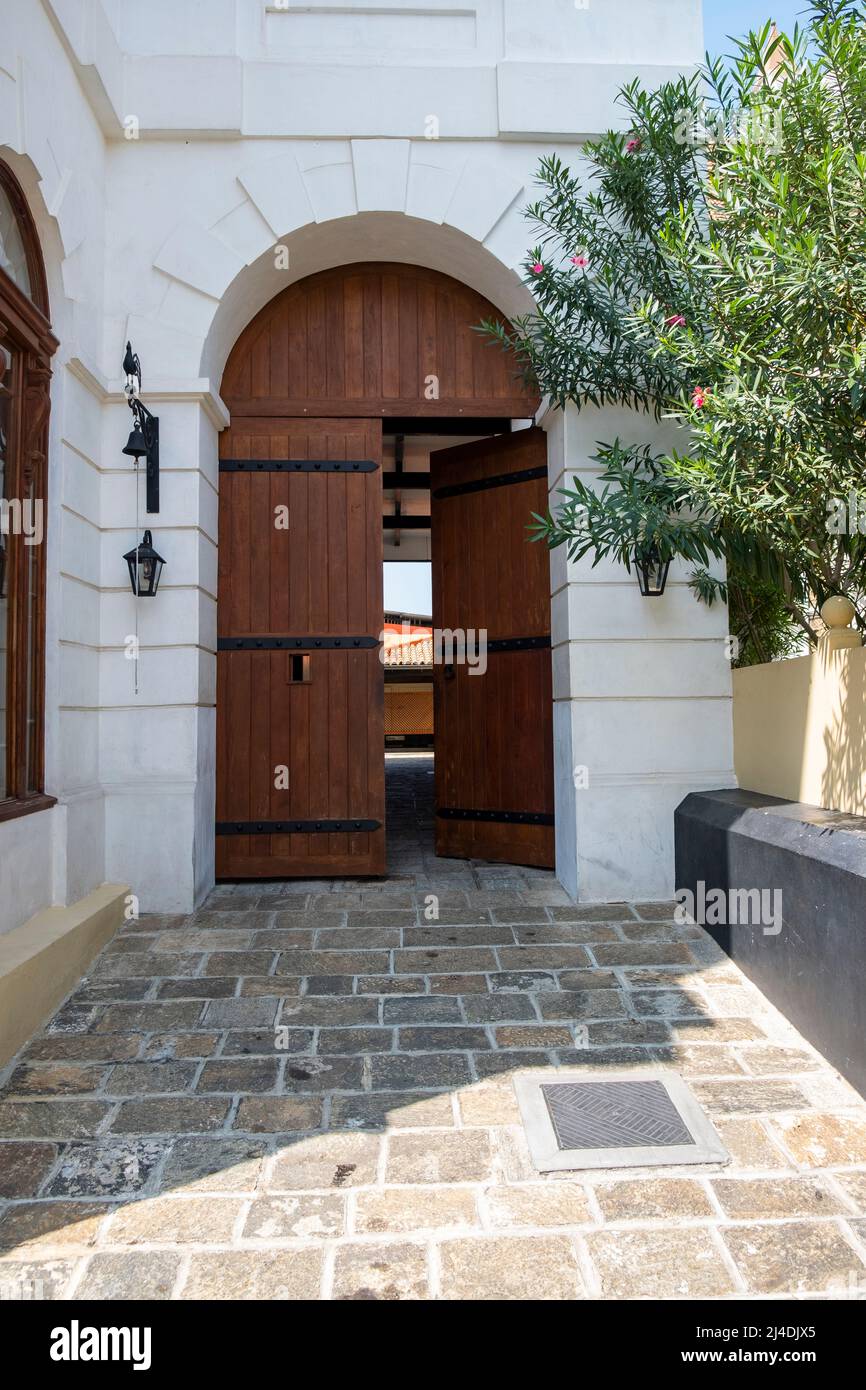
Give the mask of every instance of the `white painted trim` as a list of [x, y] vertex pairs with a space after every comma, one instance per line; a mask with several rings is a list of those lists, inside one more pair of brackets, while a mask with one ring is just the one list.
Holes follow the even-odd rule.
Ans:
[[704, 789], [726, 788], [736, 785], [734, 769], [702, 772], [618, 773], [611, 772], [590, 774], [590, 787], [645, 785], [659, 785], [692, 786]]
[[[219, 393], [215, 391], [207, 377], [191, 381], [173, 382], [157, 379], [153, 382], [146, 381], [141, 394], [146, 404], [186, 402], [200, 404], [208, 418], [219, 431], [230, 425], [230, 414]], [[99, 373], [90, 367], [79, 357], [73, 356], [64, 364], [74, 377], [102, 404], [125, 404], [127, 399], [120, 378], [109, 382]], [[183, 473], [189, 470], [175, 470]]]

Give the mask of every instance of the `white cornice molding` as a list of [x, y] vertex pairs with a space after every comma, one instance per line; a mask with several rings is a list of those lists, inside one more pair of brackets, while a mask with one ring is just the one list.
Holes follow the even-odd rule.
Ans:
[[[198, 403], [218, 431], [228, 427], [230, 423], [229, 409], [206, 377], [193, 380], [176, 382], [159, 379], [148, 385], [142, 394], [147, 405], [167, 402]], [[124, 404], [126, 400], [122, 379], [109, 381], [77, 355], [67, 361], [66, 365], [71, 374], [103, 405]]]
[[86, 362], [80, 356], [73, 356], [66, 360], [65, 365], [70, 374], [84, 386], [86, 390], [102, 404], [107, 401], [109, 393], [107, 380], [97, 369]]
[[83, 4], [72, 7], [58, 4], [56, 0], [42, 0], [43, 8], [65, 51], [83, 92], [106, 138], [119, 138], [123, 133], [123, 113], [121, 109], [125, 58], [101, 0], [83, 0]]
[[[738, 784], [734, 770], [728, 769], [670, 772], [617, 772], [593, 773], [590, 769], [588, 790], [634, 786], [668, 786], [677, 788], [688, 787], [696, 789], [713, 790], [736, 788]], [[578, 799], [582, 793], [578, 792]]]

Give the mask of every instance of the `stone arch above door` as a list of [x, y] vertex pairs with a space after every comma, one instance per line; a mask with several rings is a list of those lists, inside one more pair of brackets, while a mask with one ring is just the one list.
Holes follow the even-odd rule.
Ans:
[[475, 288], [509, 317], [532, 310], [534, 297], [521, 269], [526, 253], [526, 225], [522, 212], [528, 197], [527, 169], [515, 167], [513, 152], [492, 142], [480, 149], [458, 141], [446, 147], [433, 140], [369, 139], [333, 140], [309, 148], [263, 142], [254, 159], [246, 145], [237, 147], [242, 162], [231, 177], [215, 180], [207, 164], [206, 195], [180, 211], [176, 203], [154, 205], [153, 243], [160, 249], [140, 275], [152, 281], [158, 311], [129, 306], [126, 334], [169, 376], [205, 380], [213, 390], [242, 329], [283, 287], [324, 270], [351, 262], [388, 261], [434, 268]]
[[227, 360], [220, 393], [233, 416], [458, 416], [532, 418], [539, 404], [539, 393], [520, 379], [513, 360], [477, 331], [483, 320], [507, 321], [478, 291], [437, 270], [403, 263], [367, 262], [334, 267], [297, 281], [272, 299], [243, 330]]

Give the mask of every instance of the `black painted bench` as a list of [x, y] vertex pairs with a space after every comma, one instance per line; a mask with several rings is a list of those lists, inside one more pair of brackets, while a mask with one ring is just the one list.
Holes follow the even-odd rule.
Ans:
[[866, 1094], [866, 818], [838, 813], [745, 790], [717, 790], [689, 794], [675, 812], [676, 885], [703, 900], [718, 887], [728, 900], [743, 903], [745, 890], [781, 891], [782, 926], [701, 923], [725, 951], [804, 1036], [860, 1091]]

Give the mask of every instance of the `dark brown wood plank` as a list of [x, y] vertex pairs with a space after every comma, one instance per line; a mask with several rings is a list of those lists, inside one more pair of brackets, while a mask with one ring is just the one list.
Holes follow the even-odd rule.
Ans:
[[345, 280], [343, 288], [344, 298], [345, 398], [356, 402], [363, 399], [365, 391], [364, 354], [364, 277], [352, 276]]
[[[221, 391], [234, 417], [254, 414], [287, 417], [422, 415], [531, 418], [539, 405], [539, 395], [520, 381], [510, 356], [490, 346], [476, 330], [483, 319], [505, 321], [491, 302], [451, 277], [425, 267], [370, 262], [332, 268], [293, 284], [267, 304], [240, 335], [225, 369]], [[430, 376], [438, 377], [438, 395], [429, 391]]]

